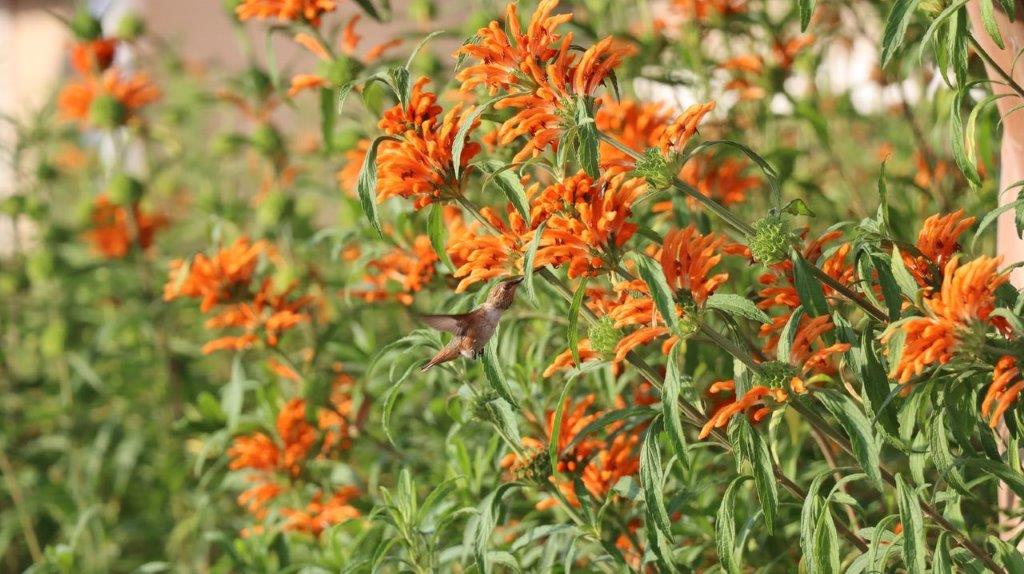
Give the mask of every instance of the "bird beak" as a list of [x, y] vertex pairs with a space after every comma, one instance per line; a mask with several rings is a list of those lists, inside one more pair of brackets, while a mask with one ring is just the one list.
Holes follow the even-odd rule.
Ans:
[[509, 283], [513, 285], [517, 285], [521, 283], [525, 278], [525, 276], [520, 276], [520, 277], [508, 281]]

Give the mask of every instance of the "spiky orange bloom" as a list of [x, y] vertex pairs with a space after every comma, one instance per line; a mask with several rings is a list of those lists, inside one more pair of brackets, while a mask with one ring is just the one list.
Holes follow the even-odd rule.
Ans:
[[[767, 402], [774, 400], [780, 402], [786, 400], [785, 392], [781, 389], [772, 389], [759, 385], [750, 389], [740, 397], [726, 400], [718, 405], [712, 412], [708, 420], [703, 426], [697, 438], [704, 439], [716, 428], [724, 428], [737, 415], [746, 412], [752, 423], [759, 422], [771, 412]], [[735, 385], [732, 380], [716, 382], [709, 390], [711, 395], [726, 395], [735, 393]]]
[[[403, 304], [411, 305], [413, 301], [413, 294], [420, 291], [434, 276], [438, 258], [427, 235], [417, 235], [409, 248], [397, 246], [382, 256], [367, 263], [368, 274], [363, 279], [371, 285], [370, 289], [358, 289], [355, 294], [368, 302], [386, 300], [393, 297]], [[387, 288], [392, 283], [397, 283], [400, 290], [396, 292]]]
[[[672, 112], [659, 102], [639, 102], [630, 98], [605, 102], [595, 115], [595, 123], [600, 132], [613, 137], [626, 146], [639, 153], [649, 148], [659, 147], [662, 136], [673, 118]], [[601, 163], [602, 167], [621, 166], [631, 170], [635, 161], [628, 155], [609, 143], [602, 141], [600, 145]]]
[[[573, 368], [579, 366], [575, 363], [571, 349], [567, 349], [556, 357], [541, 375], [546, 378], [562, 370]], [[602, 358], [600, 353], [596, 352], [592, 347], [589, 338], [579, 339], [577, 350], [581, 363], [591, 360]]]
[[93, 227], [85, 234], [97, 252], [109, 259], [124, 258], [129, 252], [133, 244], [145, 251], [151, 247], [157, 231], [166, 226], [167, 220], [163, 216], [144, 213], [137, 204], [132, 206], [130, 212], [123, 207], [112, 204], [105, 195], [100, 195], [94, 202], [91, 218]]
[[886, 342], [892, 338], [898, 330], [906, 335], [903, 351], [898, 363], [892, 367], [891, 376], [903, 385], [932, 365], [948, 363], [954, 356], [965, 336], [977, 331], [983, 331], [992, 326], [1001, 326], [989, 316], [995, 307], [995, 290], [1009, 279], [1008, 274], [996, 271], [1002, 259], [983, 256], [961, 266], [955, 257], [944, 266], [942, 284], [939, 291], [924, 301], [931, 316], [911, 318], [890, 329], [882, 338]]
[[918, 235], [916, 246], [920, 254], [902, 253], [904, 262], [915, 278], [920, 286], [929, 290], [938, 279], [934, 273], [944, 268], [954, 255], [960, 251], [959, 237], [972, 226], [976, 218], [972, 216], [965, 217], [962, 208], [946, 215], [936, 214], [926, 218]]
[[[497, 231], [496, 235], [490, 232], [483, 232], [481, 223], [475, 221], [467, 225], [460, 225], [449, 229], [449, 242], [447, 251], [457, 268], [454, 276], [460, 280], [455, 292], [462, 292], [474, 283], [490, 280], [496, 277], [510, 276], [521, 272], [523, 261], [522, 255], [531, 238], [531, 230], [519, 213], [509, 206], [506, 224], [489, 206], [481, 210], [482, 217]], [[538, 256], [536, 266], [544, 265]]]
[[360, 516], [359, 510], [348, 503], [361, 494], [357, 488], [349, 486], [337, 490], [326, 502], [322, 501], [325, 494], [321, 491], [317, 491], [304, 510], [299, 510], [286, 508], [282, 510], [282, 514], [286, 519], [283, 529], [287, 531], [303, 532], [318, 537], [325, 529]]
[[263, 281], [258, 291], [252, 295], [251, 300], [238, 302], [228, 307], [206, 321], [205, 326], [210, 329], [236, 328], [242, 330], [241, 334], [221, 337], [205, 344], [202, 350], [207, 354], [222, 350], [230, 350], [237, 351], [249, 348], [261, 340], [269, 347], [276, 347], [283, 333], [308, 320], [307, 308], [313, 303], [313, 297], [303, 297], [291, 298], [289, 290], [277, 294], [272, 287], [272, 281], [268, 278]]
[[262, 240], [252, 243], [245, 237], [240, 237], [231, 245], [220, 250], [212, 258], [200, 252], [188, 265], [181, 259], [172, 262], [168, 281], [164, 289], [164, 300], [169, 301], [180, 297], [201, 298], [201, 311], [205, 313], [221, 302], [230, 301], [237, 290], [247, 288], [252, 280], [255, 269], [260, 257], [270, 255], [272, 250], [269, 244]]
[[746, 0], [673, 0], [671, 5], [688, 17], [700, 21], [705, 21], [715, 17], [726, 17], [744, 13], [746, 10]]
[[[678, 176], [703, 195], [709, 197], [726, 206], [742, 203], [746, 200], [750, 193], [761, 185], [760, 178], [746, 173], [750, 163], [730, 157], [717, 160], [706, 160], [696, 157], [687, 162]], [[687, 202], [691, 209], [697, 209], [696, 201], [688, 197]]]
[[690, 138], [697, 133], [697, 128], [705, 116], [715, 108], [715, 102], [707, 102], [692, 105], [686, 109], [667, 126], [664, 132], [659, 138], [658, 147], [665, 153], [681, 151]]
[[593, 276], [605, 267], [602, 255], [620, 248], [632, 237], [638, 226], [628, 220], [632, 213], [631, 206], [646, 188], [643, 180], [621, 174], [595, 181], [581, 170], [576, 174], [542, 189], [537, 185], [530, 187], [531, 219], [535, 222], [547, 221], [537, 254], [537, 265], [551, 264], [556, 266], [567, 265], [569, 277]]
[[[596, 398], [591, 394], [576, 400], [567, 398], [563, 408], [563, 417], [557, 441], [557, 450], [560, 454], [556, 470], [560, 473], [571, 476], [578, 476], [589, 493], [596, 498], [604, 498], [622, 477], [634, 475], [639, 471], [639, 460], [637, 450], [641, 429], [634, 429], [630, 432], [618, 434], [612, 440], [603, 440], [593, 435], [578, 438], [579, 433], [603, 415], [602, 411], [591, 411]], [[573, 506], [580, 505], [571, 481], [561, 481], [556, 486]], [[521, 460], [516, 454], [509, 454], [502, 461], [502, 467], [515, 469], [529, 462]], [[527, 436], [522, 443], [531, 450], [545, 449], [550, 439], [538, 440]], [[549, 438], [554, 426], [554, 411], [547, 411], [545, 428]], [[550, 508], [556, 504], [555, 499], [545, 499], [536, 504], [539, 509]], [[624, 422], [610, 424], [607, 430], [614, 432], [621, 427]], [[621, 398], [617, 402], [619, 406], [626, 407]], [[566, 448], [575, 441], [572, 448]], [[540, 456], [547, 456], [545, 451]]]
[[344, 152], [345, 161], [344, 165], [336, 174], [337, 180], [342, 191], [353, 198], [356, 194], [356, 189], [361, 168], [370, 147], [370, 140], [363, 138], [352, 148]]
[[1005, 413], [1017, 400], [1024, 387], [1024, 380], [1017, 365], [1017, 360], [1011, 356], [1004, 356], [999, 358], [993, 370], [993, 379], [982, 402], [981, 411], [988, 421], [990, 427], [995, 428], [999, 423]]
[[80, 75], [85, 76], [105, 71], [112, 63], [115, 56], [118, 42], [117, 38], [100, 38], [95, 40], [76, 43], [72, 48], [71, 57], [72, 66]]
[[318, 25], [323, 14], [333, 12], [337, 6], [336, 0], [243, 0], [235, 9], [237, 15], [240, 20], [257, 19], [275, 19], [288, 22], [296, 22], [304, 20], [314, 25]]
[[100, 77], [88, 77], [68, 84], [60, 92], [57, 103], [58, 111], [62, 118], [79, 122], [85, 125], [90, 124], [90, 112], [96, 99], [106, 96], [111, 98], [113, 103], [122, 108], [124, 112], [122, 120], [127, 121], [146, 105], [160, 99], [161, 91], [152, 83], [147, 75], [142, 73], [130, 75], [125, 75], [115, 69], [108, 69]]
[[710, 274], [712, 269], [722, 260], [722, 249], [727, 243], [725, 237], [712, 233], [703, 236], [693, 225], [671, 231], [665, 236], [660, 256], [662, 270], [670, 289], [687, 291], [697, 305], [702, 305], [729, 277], [728, 273]]
[[549, 148], [555, 150], [566, 126], [574, 124], [577, 97], [591, 98], [596, 90], [634, 49], [609, 37], [600, 40], [581, 55], [571, 50], [572, 32], [560, 36], [556, 28], [572, 19], [570, 14], [551, 16], [558, 0], [543, 0], [534, 13], [524, 35], [514, 3], [509, 3], [506, 22], [509, 28], [508, 35], [498, 22], [491, 22], [489, 26], [478, 31], [478, 42], [464, 45], [456, 54], [480, 61], [461, 70], [457, 77], [463, 84], [461, 90], [467, 92], [483, 85], [492, 95], [503, 91], [511, 95], [494, 104], [496, 109], [515, 109], [516, 113], [498, 129], [498, 144], [506, 145], [525, 135], [527, 143], [516, 155], [514, 161], [520, 161], [540, 153]]
[[[428, 78], [422, 78], [414, 85], [408, 106], [403, 107], [400, 103], [385, 112], [379, 124], [384, 133], [397, 137], [398, 141], [386, 141], [381, 145], [377, 159], [379, 176], [377, 194], [380, 201], [396, 196], [414, 199], [414, 208], [419, 209], [439, 199], [447, 198], [459, 188], [459, 182], [454, 173], [451, 151], [457, 133], [465, 118], [472, 113], [472, 108], [464, 109], [461, 103], [455, 105], [442, 119], [439, 115], [442, 110], [436, 103], [436, 95], [423, 89]], [[479, 143], [468, 141], [468, 134], [479, 121], [474, 119], [474, 124], [467, 132], [467, 140], [460, 155], [460, 165], [465, 167], [480, 150]]]

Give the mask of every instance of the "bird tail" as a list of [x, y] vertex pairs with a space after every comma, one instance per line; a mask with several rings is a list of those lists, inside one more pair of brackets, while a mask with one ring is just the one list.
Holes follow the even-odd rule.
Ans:
[[420, 368], [420, 372], [425, 372], [434, 366], [440, 364], [453, 360], [459, 356], [459, 348], [450, 345], [443, 348], [433, 357]]

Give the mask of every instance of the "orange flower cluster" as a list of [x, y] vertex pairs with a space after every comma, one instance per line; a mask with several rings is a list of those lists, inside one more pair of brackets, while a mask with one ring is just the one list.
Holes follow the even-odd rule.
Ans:
[[[1002, 321], [989, 316], [995, 307], [995, 290], [1009, 279], [1008, 274], [997, 272], [1001, 259], [982, 256], [961, 266], [955, 257], [944, 266], [941, 288], [924, 301], [930, 316], [911, 318], [893, 326], [882, 339], [887, 342], [899, 331], [905, 334], [904, 349], [898, 361], [892, 368], [890, 375], [902, 384], [907, 384], [914, 377], [932, 365], [949, 363], [966, 338], [972, 336], [983, 336], [989, 327], [1003, 328]], [[909, 392], [908, 385], [904, 391]]]
[[122, 124], [134, 118], [141, 108], [159, 99], [161, 95], [160, 90], [153, 85], [145, 73], [127, 75], [115, 69], [108, 69], [100, 74], [90, 74], [68, 84], [60, 91], [57, 104], [60, 115], [65, 119], [80, 122], [83, 126], [113, 124]]
[[732, 16], [746, 12], [746, 0], [672, 0], [672, 6], [689, 18], [699, 21], [706, 21], [712, 18]]
[[118, 42], [117, 38], [97, 38], [99, 39], [78, 42], [72, 46], [71, 60], [72, 66], [76, 72], [82, 76], [88, 76], [105, 71], [110, 67], [116, 54]]
[[993, 373], [993, 380], [986, 393], [981, 406], [981, 412], [988, 421], [990, 427], [995, 428], [1002, 418], [1004, 414], [1017, 400], [1024, 387], [1024, 379], [1014, 357], [1008, 356], [1002, 356], [996, 363]]
[[[615, 437], [608, 441], [591, 435], [578, 440], [576, 435], [605, 413], [591, 409], [596, 399], [594, 395], [590, 394], [575, 402], [568, 398], [563, 408], [563, 416], [557, 441], [557, 449], [560, 454], [556, 470], [560, 473], [579, 478], [589, 493], [597, 499], [604, 498], [621, 478], [634, 475], [639, 471], [638, 446], [642, 428], [616, 433], [623, 426], [624, 422], [612, 423], [606, 430]], [[530, 451], [546, 457], [549, 438], [542, 440], [524, 436], [522, 443]], [[571, 480], [558, 481], [556, 486], [573, 507], [580, 505]], [[514, 472], [530, 462], [511, 452], [501, 462], [502, 467], [510, 469]], [[555, 413], [549, 410], [546, 416], [545, 427], [548, 438], [553, 430]], [[558, 504], [554, 498], [545, 498], [536, 505], [538, 509], [550, 508]], [[625, 407], [621, 397], [617, 402], [620, 408]]]
[[532, 231], [519, 213], [508, 207], [507, 224], [491, 208], [486, 207], [481, 210], [481, 216], [497, 233], [482, 233], [482, 223], [476, 221], [449, 229], [449, 244], [446, 250], [457, 267], [454, 276], [460, 280], [455, 292], [462, 292], [475, 283], [489, 280], [497, 277], [514, 275], [522, 271], [523, 260], [521, 255], [525, 250], [531, 238]]
[[150, 248], [158, 231], [167, 225], [167, 220], [163, 216], [147, 214], [136, 204], [129, 209], [111, 203], [105, 195], [100, 195], [94, 202], [91, 216], [92, 228], [85, 235], [96, 251], [108, 259], [118, 259], [126, 256], [134, 244], [144, 251]]
[[[413, 301], [413, 294], [419, 291], [433, 279], [438, 258], [427, 235], [417, 235], [409, 248], [396, 246], [382, 256], [369, 262], [366, 266], [370, 271], [363, 279], [371, 285], [371, 289], [361, 289], [355, 292], [357, 296], [368, 302], [387, 300], [393, 297], [405, 305], [411, 305]], [[387, 287], [392, 283], [396, 283], [401, 288], [397, 293]]]
[[538, 155], [546, 149], [557, 149], [560, 137], [568, 126], [575, 125], [576, 98], [592, 98], [594, 93], [611, 75], [614, 69], [635, 50], [609, 37], [600, 40], [581, 55], [571, 49], [573, 33], [560, 34], [557, 28], [571, 20], [571, 14], [552, 15], [559, 0], [541, 0], [524, 33], [515, 3], [509, 3], [506, 16], [508, 31], [496, 20], [477, 32], [478, 41], [461, 47], [456, 54], [479, 61], [462, 70], [457, 76], [465, 93], [483, 85], [493, 95], [504, 93], [509, 95], [495, 104], [495, 108], [516, 110], [515, 114], [500, 126], [497, 137], [499, 145], [507, 145], [521, 137], [527, 137], [527, 144], [516, 154], [514, 162]]
[[[292, 399], [283, 406], [278, 415], [273, 436], [263, 432], [236, 437], [228, 451], [230, 470], [247, 472], [246, 479], [252, 484], [238, 496], [237, 502], [258, 520], [265, 519], [270, 504], [289, 488], [296, 488], [296, 481], [303, 475], [311, 458], [323, 459], [349, 449], [356, 429], [351, 421], [353, 415], [353, 404], [345, 383], [340, 378], [332, 393], [329, 407], [320, 408], [314, 425], [306, 419], [306, 405], [303, 399]], [[360, 512], [346, 503], [359, 495], [358, 491], [350, 487], [344, 487], [333, 492], [330, 499], [323, 503], [323, 491], [317, 489], [308, 505], [303, 510], [283, 508], [280, 513], [286, 518], [283, 529], [319, 535], [324, 528], [358, 516]]]
[[[760, 334], [765, 340], [762, 352], [773, 355], [778, 345], [781, 332], [790, 319], [792, 312], [802, 304], [796, 289], [792, 261], [785, 261], [774, 265], [758, 279], [763, 286], [759, 293], [758, 307], [766, 312], [782, 307], [783, 313], [772, 316], [771, 323], [760, 326]], [[835, 372], [835, 366], [830, 356], [847, 351], [849, 344], [830, 343], [826, 340], [835, 328], [829, 316], [810, 317], [804, 314], [799, 323], [790, 352], [790, 359], [793, 364], [802, 365], [805, 372], [827, 374]], [[852, 247], [846, 242], [828, 249], [831, 254], [822, 261], [822, 256], [826, 245], [842, 236], [841, 231], [831, 231], [807, 243], [802, 252], [804, 258], [811, 262], [817, 262], [824, 272], [841, 284], [848, 286], [854, 284], [855, 276], [853, 268], [846, 260]], [[833, 297], [835, 293], [831, 287], [822, 285], [825, 297]]]
[[644, 181], [621, 174], [595, 181], [581, 170], [576, 174], [542, 189], [537, 184], [528, 189], [531, 205], [531, 219], [536, 223], [543, 221], [547, 222], [537, 253], [537, 265], [551, 264], [556, 266], [567, 265], [569, 277], [592, 276], [606, 267], [602, 256], [621, 248], [635, 233], [637, 226], [629, 221], [632, 204], [643, 193]]
[[243, 0], [235, 9], [236, 14], [240, 20], [259, 19], [275, 19], [287, 22], [296, 22], [305, 21], [318, 26], [321, 16], [334, 11], [337, 7], [337, 0]]
[[164, 300], [168, 301], [182, 297], [201, 299], [200, 309], [204, 314], [221, 304], [223, 309], [206, 321], [206, 327], [212, 329], [237, 328], [243, 331], [240, 335], [225, 336], [209, 342], [203, 347], [204, 354], [221, 350], [242, 350], [261, 342], [271, 347], [277, 346], [281, 334], [309, 319], [307, 308], [313, 304], [313, 298], [308, 296], [292, 297], [290, 288], [280, 292], [274, 289], [272, 279], [268, 277], [263, 279], [253, 288], [257, 265], [261, 257], [274, 258], [275, 252], [264, 240], [251, 243], [243, 236], [230, 246], [222, 249], [211, 258], [200, 252], [188, 265], [180, 259], [172, 262], [168, 280], [164, 289]]
[[[656, 147], [663, 153], [677, 152], [682, 149], [697, 131], [698, 126], [715, 107], [715, 102], [699, 103], [690, 106], [675, 116], [661, 104], [656, 102], [638, 102], [634, 100], [626, 99], [604, 103], [595, 116], [596, 127], [602, 132], [616, 138], [620, 142], [637, 152]], [[607, 142], [602, 142], [600, 149], [602, 167], [620, 166], [626, 169], [632, 169], [634, 163], [631, 157]]]
[[937, 275], [960, 250], [959, 237], [973, 225], [975, 217], [964, 217], [964, 210], [960, 209], [952, 213], [943, 215], [937, 214], [928, 217], [924, 222], [915, 245], [919, 253], [915, 254], [903, 252], [903, 261], [920, 286], [930, 292], [940, 279]]
[[[454, 172], [451, 150], [457, 133], [464, 120], [472, 111], [457, 104], [442, 118], [436, 95], [423, 89], [430, 79], [421, 77], [413, 87], [408, 105], [404, 107], [400, 103], [385, 112], [378, 126], [387, 134], [396, 137], [397, 141], [384, 141], [380, 147], [377, 159], [379, 177], [377, 190], [380, 201], [391, 197], [413, 198], [415, 208], [419, 209], [439, 199], [448, 198], [460, 188]], [[460, 157], [460, 165], [465, 166], [480, 150], [479, 143], [466, 141]]]
[[709, 411], [709, 418], [700, 431], [698, 438], [703, 439], [710, 435], [714, 428], [724, 428], [736, 416], [745, 412], [752, 423], [758, 423], [771, 413], [772, 407], [769, 401], [774, 401], [774, 404], [784, 403], [788, 398], [788, 393], [780, 388], [771, 388], [761, 385], [752, 388], [739, 397], [735, 397], [735, 380], [725, 380], [713, 383], [706, 392], [713, 402], [712, 407]]
[[321, 41], [308, 33], [302, 32], [295, 35], [293, 40], [321, 60], [321, 73], [300, 73], [292, 77], [288, 96], [293, 97], [306, 90], [337, 86], [352, 78], [348, 77], [361, 66], [372, 62], [381, 56], [386, 51], [401, 44], [402, 39], [393, 39], [377, 45], [370, 49], [359, 62], [353, 60], [356, 50], [361, 38], [356, 32], [355, 28], [360, 19], [360, 14], [351, 17], [343, 30], [341, 48], [345, 56], [336, 58]]

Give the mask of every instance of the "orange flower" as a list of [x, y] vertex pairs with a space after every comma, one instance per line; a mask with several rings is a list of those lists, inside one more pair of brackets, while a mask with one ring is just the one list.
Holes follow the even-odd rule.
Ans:
[[660, 257], [661, 266], [670, 289], [682, 289], [689, 293], [697, 305], [702, 305], [729, 277], [728, 272], [709, 275], [711, 271], [722, 259], [721, 251], [728, 241], [723, 237], [712, 233], [703, 236], [693, 225], [667, 233], [664, 239]]
[[904, 252], [902, 258], [920, 286], [930, 291], [935, 278], [933, 270], [942, 270], [956, 253], [960, 251], [959, 237], [973, 225], [975, 217], [965, 217], [962, 208], [954, 212], [946, 215], [935, 214], [926, 219], [918, 235], [916, 246], [920, 254], [916, 255]]
[[981, 406], [981, 412], [986, 417], [991, 428], [995, 428], [1002, 418], [1004, 414], [1017, 400], [1024, 386], [1024, 380], [1021, 376], [1021, 372], [1017, 365], [1017, 360], [1011, 356], [1001, 356], [993, 369], [993, 380], [986, 393]]
[[643, 180], [620, 174], [596, 181], [582, 171], [541, 190], [538, 184], [528, 189], [531, 205], [531, 219], [537, 224], [542, 221], [548, 222], [537, 251], [536, 266], [551, 264], [557, 266], [568, 264], [568, 277], [593, 276], [605, 268], [603, 256], [622, 247], [635, 233], [637, 226], [628, 220], [632, 213], [631, 206], [645, 188]]
[[370, 147], [370, 140], [363, 138], [352, 148], [344, 152], [345, 160], [345, 164], [336, 174], [337, 180], [342, 191], [353, 198], [356, 194], [356, 189], [361, 168]]
[[114, 38], [100, 38], [95, 40], [76, 43], [72, 48], [71, 59], [73, 68], [82, 76], [86, 76], [103, 71], [110, 67], [115, 56], [118, 40]]
[[227, 453], [230, 458], [229, 469], [233, 470], [248, 469], [271, 471], [277, 468], [280, 456], [280, 452], [272, 439], [263, 433], [256, 433], [249, 436], [243, 436], [235, 438], [232, 447], [228, 449]]
[[705, 21], [715, 17], [726, 17], [744, 13], [746, 10], [746, 0], [673, 0], [671, 5], [688, 17], [700, 21]]
[[94, 117], [94, 104], [101, 98], [109, 98], [110, 105], [104, 112], [107, 120], [123, 123], [132, 118], [142, 107], [159, 99], [161, 94], [145, 74], [123, 75], [116, 69], [108, 69], [98, 78], [90, 77], [68, 84], [61, 91], [58, 97], [58, 111], [64, 119], [77, 121], [84, 125], [88, 125], [99, 119]]
[[284, 491], [283, 487], [273, 482], [264, 481], [256, 477], [255, 484], [242, 492], [237, 498], [237, 503], [244, 508], [257, 519], [262, 519], [266, 516], [267, 510], [267, 506]]
[[304, 20], [314, 25], [319, 25], [320, 19], [323, 14], [333, 12], [337, 6], [336, 0], [245, 0], [235, 8], [239, 20], [258, 19], [275, 19], [283, 21], [296, 22]]
[[[672, 119], [672, 113], [659, 102], [640, 102], [629, 99], [606, 101], [596, 113], [595, 122], [599, 131], [613, 137], [626, 146], [639, 153], [649, 148], [659, 147], [662, 136]], [[600, 145], [601, 164], [606, 167], [619, 165], [631, 170], [634, 165], [632, 158], [609, 143], [602, 141]]]
[[326, 502], [322, 502], [323, 492], [318, 490], [304, 510], [283, 509], [282, 514], [286, 519], [283, 529], [289, 531], [304, 532], [318, 537], [326, 528], [360, 516], [360, 512], [348, 502], [359, 496], [360, 492], [356, 487], [345, 487], [336, 491]]
[[[996, 272], [1001, 259], [982, 256], [961, 266], [955, 257], [945, 264], [941, 289], [925, 300], [925, 305], [931, 316], [911, 318], [891, 328], [882, 338], [887, 343], [899, 330], [905, 334], [904, 348], [897, 364], [893, 366], [890, 375], [904, 385], [931, 365], [949, 363], [968, 334], [991, 326], [1002, 327], [1001, 323], [989, 317], [995, 306], [995, 290], [1009, 279], [1008, 274]], [[909, 392], [909, 385], [904, 392]]]
[[251, 244], [247, 237], [240, 237], [230, 246], [222, 249], [211, 258], [200, 252], [187, 266], [183, 260], [176, 260], [171, 263], [170, 276], [164, 290], [164, 300], [168, 301], [180, 297], [201, 298], [201, 311], [205, 313], [219, 303], [230, 300], [237, 289], [247, 287], [251, 281], [257, 264], [261, 256], [270, 254], [272, 250], [267, 242], [262, 240]]
[[[368, 263], [367, 267], [370, 272], [363, 279], [372, 285], [372, 289], [355, 291], [356, 295], [369, 302], [384, 300], [394, 296], [404, 305], [411, 305], [413, 301], [412, 294], [420, 291], [434, 276], [435, 268], [438, 258], [427, 235], [419, 235], [414, 239], [411, 248], [395, 247], [383, 256]], [[401, 290], [394, 295], [386, 288], [391, 281], [399, 284]]]
[[94, 249], [108, 259], [124, 258], [128, 253], [134, 243], [143, 250], [149, 249], [153, 242], [156, 232], [166, 226], [167, 222], [164, 217], [151, 215], [142, 211], [137, 204], [131, 207], [131, 212], [122, 207], [112, 204], [105, 195], [100, 195], [94, 202], [92, 214], [92, 227], [86, 234]]
[[[519, 213], [509, 206], [507, 225], [489, 206], [481, 209], [481, 216], [497, 231], [497, 235], [481, 232], [482, 225], [475, 221], [466, 226], [460, 225], [449, 229], [449, 242], [447, 250], [457, 268], [454, 276], [460, 280], [455, 292], [461, 292], [475, 283], [492, 279], [496, 277], [515, 275], [521, 272], [523, 261], [521, 256], [531, 238], [531, 231]], [[542, 265], [538, 256], [536, 265]]]
[[[286, 331], [309, 319], [305, 309], [313, 303], [313, 299], [309, 297], [290, 298], [287, 290], [280, 294], [274, 293], [269, 277], [263, 281], [258, 291], [252, 295], [251, 301], [242, 301], [229, 306], [216, 315], [207, 320], [205, 326], [210, 329], [239, 328], [245, 330], [241, 335], [224, 337], [208, 342], [203, 348], [203, 352], [208, 354], [220, 350], [242, 350], [252, 346], [261, 340], [268, 346], [273, 347], [277, 346], [280, 336]], [[259, 331], [263, 337], [256, 336]]]
[[[699, 158], [693, 158], [684, 165], [679, 177], [704, 196], [712, 198], [723, 205], [728, 206], [744, 202], [751, 191], [757, 189], [761, 184], [759, 178], [751, 175], [743, 175], [750, 163], [732, 158], [726, 158], [715, 161], [710, 161]], [[696, 209], [696, 201], [691, 198], [686, 199], [692, 210]]]
[[517, 110], [516, 114], [502, 124], [498, 132], [498, 144], [507, 145], [524, 135], [529, 141], [515, 156], [514, 161], [520, 161], [539, 154], [548, 148], [555, 150], [566, 125], [574, 124], [574, 116], [578, 97], [591, 98], [596, 89], [604, 83], [625, 57], [633, 53], [634, 49], [609, 37], [600, 40], [581, 55], [571, 50], [572, 34], [559, 35], [556, 28], [572, 19], [570, 14], [551, 16], [558, 0], [543, 0], [531, 18], [526, 33], [522, 32], [515, 4], [509, 4], [506, 21], [508, 34], [497, 21], [478, 31], [478, 41], [464, 46], [456, 54], [480, 61], [467, 67], [456, 75], [465, 93], [483, 84], [493, 96], [500, 91], [511, 94], [496, 103], [494, 108]]
[[[442, 108], [436, 105], [436, 95], [422, 90], [428, 79], [422, 77], [414, 86], [409, 104], [404, 109], [400, 103], [384, 113], [379, 125], [388, 135], [399, 136], [398, 141], [387, 141], [382, 144], [377, 157], [379, 176], [377, 191], [378, 199], [382, 201], [395, 196], [414, 199], [414, 207], [419, 209], [437, 200], [448, 198], [460, 185], [455, 177], [451, 152], [455, 138], [464, 119], [472, 112], [471, 108], [464, 110], [461, 103], [454, 106], [443, 118], [438, 118]], [[479, 143], [467, 141], [460, 156], [460, 165], [465, 166], [480, 150]]]
[[685, 110], [669, 124], [659, 138], [658, 146], [664, 153], [677, 152], [681, 151], [688, 141], [697, 131], [698, 126], [705, 116], [715, 108], [715, 102], [693, 104]]
[[[773, 398], [773, 390], [764, 386], [756, 386], [746, 392], [743, 396], [726, 401], [718, 406], [713, 412], [699, 433], [697, 438], [704, 439], [716, 428], [724, 428], [736, 416], [746, 411], [752, 422], [758, 422], [771, 412], [765, 401]], [[731, 381], [721, 381], [711, 386], [716, 390], [714, 394], [735, 392], [735, 383]], [[775, 389], [776, 392], [782, 389]]]

